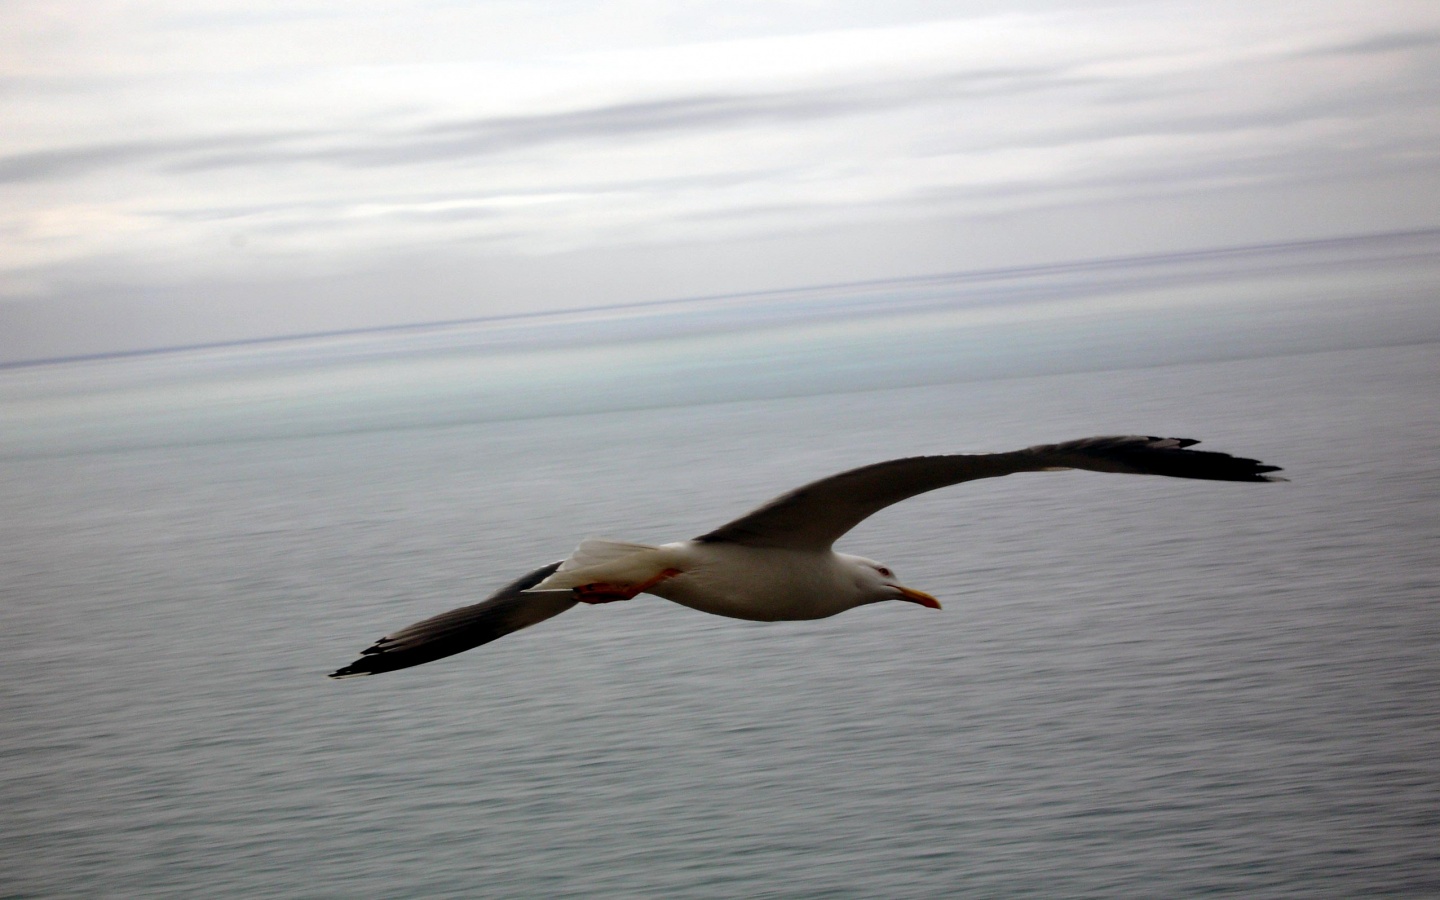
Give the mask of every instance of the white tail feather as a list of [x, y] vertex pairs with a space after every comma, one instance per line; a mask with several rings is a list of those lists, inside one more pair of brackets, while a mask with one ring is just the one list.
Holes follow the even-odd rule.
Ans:
[[622, 585], [639, 583], [651, 577], [663, 566], [659, 558], [661, 549], [651, 545], [596, 539], [585, 539], [554, 574], [537, 585], [531, 590], [552, 590], [573, 587], [593, 582]]
[[634, 543], [592, 538], [586, 538], [561, 565], [558, 571], [561, 572], [601, 565], [646, 551], [656, 550], [656, 546]]

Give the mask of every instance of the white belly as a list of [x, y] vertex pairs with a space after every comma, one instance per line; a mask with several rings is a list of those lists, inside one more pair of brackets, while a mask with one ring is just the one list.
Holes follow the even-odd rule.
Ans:
[[654, 586], [649, 592], [702, 612], [748, 620], [773, 621], [817, 619], [834, 615], [856, 606], [854, 590], [847, 573], [833, 554], [740, 546], [735, 544], [685, 542], [663, 546], [668, 556], [676, 560], [681, 573]]

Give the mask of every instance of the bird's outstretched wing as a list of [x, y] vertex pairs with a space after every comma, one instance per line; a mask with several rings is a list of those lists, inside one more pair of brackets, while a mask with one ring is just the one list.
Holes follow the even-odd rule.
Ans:
[[1280, 468], [1222, 453], [1186, 449], [1198, 440], [1144, 436], [1110, 436], [1089, 438], [1003, 453], [902, 458], [870, 465], [827, 477], [782, 495], [750, 513], [695, 539], [700, 542], [727, 542], [751, 546], [823, 551], [871, 514], [911, 496], [966, 481], [1028, 471], [1075, 469], [1214, 480], [1251, 482], [1285, 480], [1264, 474]]
[[422, 664], [471, 649], [564, 612], [578, 602], [567, 592], [523, 593], [555, 572], [561, 563], [556, 562], [533, 571], [496, 592], [480, 603], [452, 610], [414, 624], [381, 639], [365, 650], [355, 662], [330, 674], [330, 678], [343, 678], [380, 673]]

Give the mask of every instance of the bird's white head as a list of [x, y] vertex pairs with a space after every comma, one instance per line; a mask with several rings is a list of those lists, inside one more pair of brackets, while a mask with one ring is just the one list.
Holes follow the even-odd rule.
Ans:
[[892, 600], [903, 600], [934, 609], [941, 609], [941, 603], [930, 594], [901, 585], [893, 571], [886, 566], [873, 560], [855, 556], [841, 555], [852, 578], [855, 589], [861, 598], [861, 603], [871, 603]]

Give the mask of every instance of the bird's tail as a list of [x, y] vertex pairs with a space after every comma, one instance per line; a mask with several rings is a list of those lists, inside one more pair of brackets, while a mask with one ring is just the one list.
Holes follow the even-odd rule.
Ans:
[[622, 585], [638, 583], [652, 577], [662, 567], [657, 558], [663, 549], [652, 545], [589, 538], [583, 541], [554, 574], [535, 586], [534, 591], [550, 591], [570, 588], [594, 582]]

